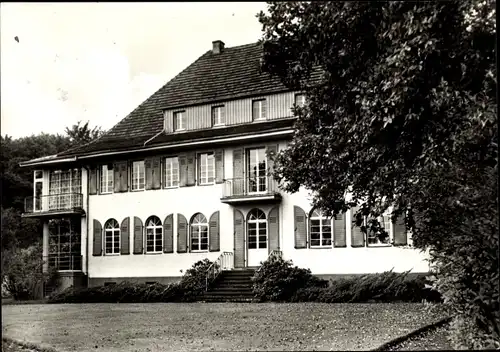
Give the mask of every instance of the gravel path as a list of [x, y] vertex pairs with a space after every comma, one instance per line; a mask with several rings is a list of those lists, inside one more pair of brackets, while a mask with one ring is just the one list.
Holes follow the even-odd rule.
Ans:
[[72, 304], [50, 305], [11, 305], [2, 307], [2, 335], [19, 341], [29, 341], [45, 347], [53, 347], [60, 351], [181, 351], [238, 350], [242, 351], [267, 350], [366, 350], [375, 348], [392, 339], [440, 319], [441, 315], [425, 313], [423, 304], [337, 304], [303, 303], [288, 304], [196, 303], [188, 304], [159, 303], [155, 304]]

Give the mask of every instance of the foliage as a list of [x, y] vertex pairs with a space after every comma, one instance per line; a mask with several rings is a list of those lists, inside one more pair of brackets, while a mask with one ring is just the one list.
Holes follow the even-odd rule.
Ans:
[[16, 249], [2, 253], [2, 282], [4, 282], [6, 290], [12, 295], [15, 300], [28, 300], [37, 298], [38, 291], [42, 289], [44, 283], [54, 282], [57, 278], [57, 272], [51, 271], [43, 273], [43, 264], [41, 244], [39, 243], [26, 248]]
[[291, 298], [291, 302], [312, 302], [335, 303], [396, 302], [440, 302], [440, 295], [435, 291], [426, 287], [427, 282], [424, 274], [412, 275], [408, 272], [398, 273], [392, 271], [388, 271], [378, 274], [369, 274], [331, 280], [330, 284], [327, 288], [309, 287], [305, 287], [298, 290]]
[[193, 264], [193, 266], [185, 272], [180, 282], [180, 286], [183, 292], [185, 293], [184, 298], [186, 300], [192, 300], [204, 292], [206, 284], [206, 279], [207, 271], [213, 262], [206, 258]]
[[97, 126], [92, 129], [90, 129], [89, 125], [89, 121], [82, 125], [81, 126], [82, 121], [78, 121], [77, 124], [72, 125], [71, 128], [66, 127], [65, 132], [69, 139], [72, 146], [80, 146], [91, 142], [99, 138], [104, 132], [100, 129], [102, 128]]
[[329, 283], [312, 275], [310, 270], [301, 268], [294, 266], [291, 260], [287, 261], [280, 257], [273, 256], [262, 263], [259, 271], [256, 271], [252, 278], [253, 284], [253, 290], [255, 297], [263, 301], [288, 301], [298, 289], [306, 287], [325, 287]]
[[269, 14], [259, 13], [259, 19], [263, 26], [263, 70], [279, 77], [289, 88], [306, 91], [307, 103], [303, 108], [295, 107], [296, 132], [289, 148], [277, 154], [275, 175], [286, 191], [295, 192], [304, 187], [313, 192], [313, 203], [329, 215], [363, 202], [355, 218], [359, 226], [362, 214], [377, 217], [392, 204], [394, 217], [407, 212], [407, 225], [411, 227], [414, 247], [430, 249], [435, 275], [433, 285], [442, 295], [445, 303], [456, 318], [451, 330], [452, 335], [472, 337], [469, 339], [454, 339], [456, 348], [499, 347], [500, 341], [498, 202], [497, 186], [498, 170], [498, 147], [495, 50], [495, 1], [467, 0], [440, 2], [269, 2]]

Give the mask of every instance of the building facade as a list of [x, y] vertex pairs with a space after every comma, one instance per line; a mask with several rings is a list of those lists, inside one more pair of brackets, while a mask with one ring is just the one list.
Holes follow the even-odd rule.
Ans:
[[61, 286], [93, 286], [122, 281], [165, 282], [176, 280], [197, 261], [206, 258], [215, 260], [224, 253], [232, 258], [230, 269], [258, 267], [272, 251], [280, 251], [285, 259], [290, 259], [298, 266], [308, 268], [317, 276], [326, 276], [381, 272], [385, 270], [427, 272], [429, 268], [425, 254], [411, 248], [411, 236], [400, 219], [393, 223], [388, 214], [380, 219], [389, 236], [384, 238], [362, 232], [352, 225], [353, 209], [330, 220], [311, 207], [310, 194], [304, 189], [294, 194], [285, 193], [271, 176], [274, 155], [292, 140], [294, 119], [291, 107], [305, 103], [304, 94], [287, 90], [277, 79], [259, 72], [261, 46], [257, 43], [226, 49], [221, 41], [215, 41], [212, 48], [144, 102], [102, 137], [87, 145], [53, 156], [28, 161], [20, 165], [34, 169], [34, 194], [27, 199], [24, 216], [44, 218], [43, 236], [45, 268], [56, 267], [63, 278]]

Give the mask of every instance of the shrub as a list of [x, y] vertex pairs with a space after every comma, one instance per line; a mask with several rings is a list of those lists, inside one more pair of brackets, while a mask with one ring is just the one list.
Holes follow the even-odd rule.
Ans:
[[288, 301], [300, 289], [306, 287], [326, 287], [328, 282], [313, 276], [309, 269], [294, 267], [291, 260], [286, 261], [280, 257], [272, 257], [262, 263], [260, 270], [256, 272], [252, 278], [254, 295], [261, 301]]
[[187, 301], [191, 301], [196, 299], [196, 297], [200, 295], [204, 292], [206, 284], [206, 279], [207, 271], [213, 263], [208, 259], [203, 259], [193, 264], [193, 266], [185, 272], [179, 284], [180, 290], [184, 293], [182, 296], [182, 300]]
[[310, 287], [301, 288], [295, 293], [291, 299], [292, 302], [311, 302], [309, 301], [328, 303], [351, 303], [374, 302], [420, 302], [423, 300], [432, 302], [436, 302], [440, 301], [440, 295], [435, 291], [426, 287], [426, 279], [424, 274], [409, 276], [409, 272], [397, 273], [390, 271], [378, 274], [368, 274], [360, 276], [348, 278], [341, 278], [332, 280], [330, 286], [326, 288]]

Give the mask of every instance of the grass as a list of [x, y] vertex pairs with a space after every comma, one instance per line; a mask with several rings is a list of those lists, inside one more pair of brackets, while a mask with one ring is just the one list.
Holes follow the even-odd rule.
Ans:
[[97, 349], [109, 351], [149, 351], [256, 350], [366, 350], [375, 348], [390, 340], [438, 320], [443, 317], [437, 313], [424, 313], [424, 304], [329, 304], [315, 303], [253, 304], [235, 303], [191, 304], [158, 303], [154, 304], [72, 304], [50, 305], [10, 305], [2, 307], [2, 335], [16, 340], [34, 343], [43, 347], [52, 347], [61, 351], [93, 351]]
[[436, 350], [452, 350], [452, 347], [450, 343], [447, 338], [448, 334], [448, 329], [449, 325], [443, 326], [410, 339], [388, 349], [388, 351], [413, 351]]

